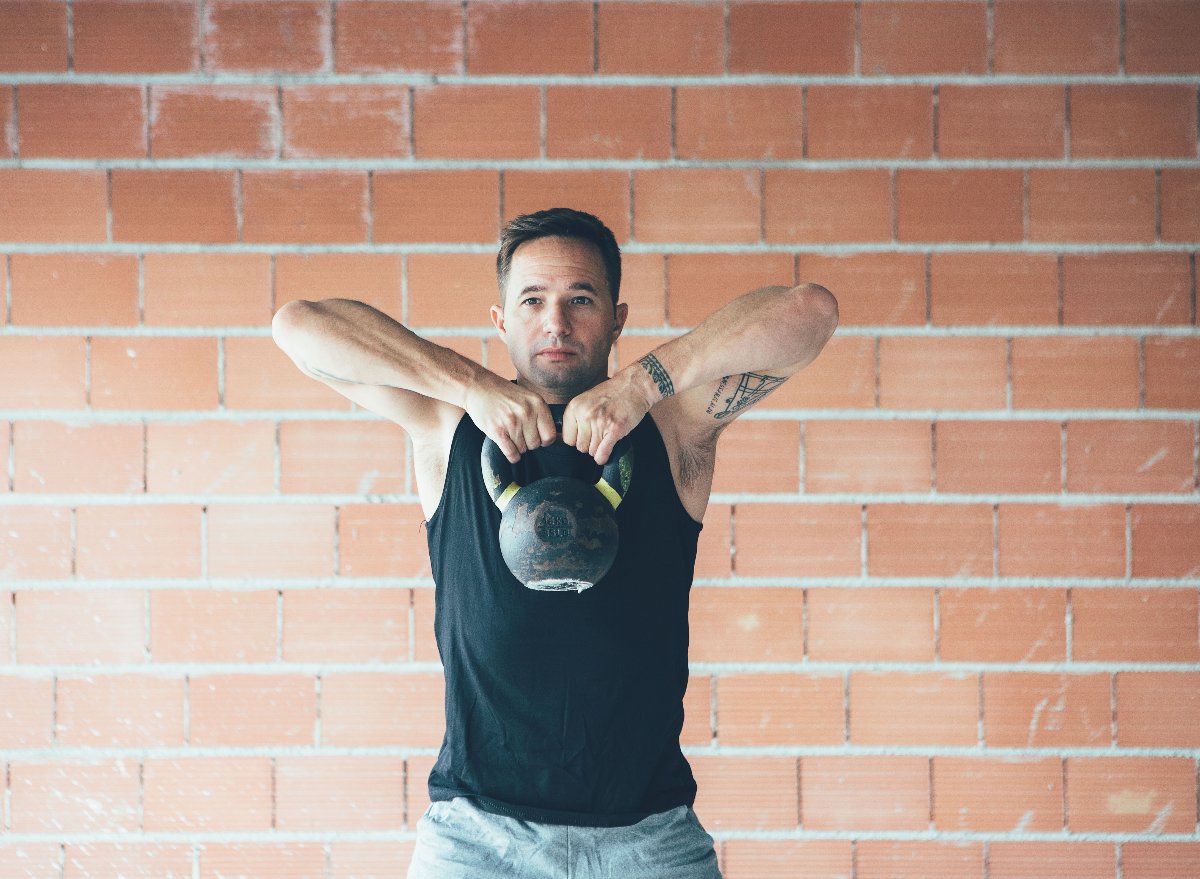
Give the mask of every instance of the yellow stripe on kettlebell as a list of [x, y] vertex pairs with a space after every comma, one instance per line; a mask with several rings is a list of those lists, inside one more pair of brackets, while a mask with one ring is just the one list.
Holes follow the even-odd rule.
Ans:
[[594, 486], [604, 495], [615, 510], [623, 500], [621, 496], [602, 476]]
[[503, 512], [513, 496], [518, 492], [521, 487], [514, 480], [505, 489], [500, 496], [496, 498], [495, 502], [500, 511]]

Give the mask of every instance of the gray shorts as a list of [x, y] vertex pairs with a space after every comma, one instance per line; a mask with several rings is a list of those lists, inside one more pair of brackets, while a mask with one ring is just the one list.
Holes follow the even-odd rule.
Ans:
[[712, 837], [704, 830], [691, 808], [684, 806], [651, 816], [632, 826], [608, 828], [577, 827], [529, 822], [484, 811], [467, 797], [433, 803], [418, 823], [416, 847], [407, 877], [416, 879], [586, 879], [721, 879]]

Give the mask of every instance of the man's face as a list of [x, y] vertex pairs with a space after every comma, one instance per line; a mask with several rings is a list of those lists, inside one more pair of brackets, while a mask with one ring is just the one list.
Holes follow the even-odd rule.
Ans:
[[563, 403], [608, 378], [608, 355], [625, 322], [628, 307], [622, 302], [614, 309], [602, 260], [595, 245], [576, 239], [545, 237], [522, 244], [513, 254], [503, 306], [492, 306], [492, 318], [517, 370], [519, 383], [539, 392], [548, 403]]

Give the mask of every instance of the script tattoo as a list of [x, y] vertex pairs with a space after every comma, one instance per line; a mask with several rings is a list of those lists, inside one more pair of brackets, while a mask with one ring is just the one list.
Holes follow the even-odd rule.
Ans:
[[[728, 397], [724, 396], [727, 386], [735, 376], [724, 377], [705, 412], [717, 419], [722, 419], [758, 402], [785, 381], [787, 377], [777, 377], [752, 373], [746, 373], [736, 377], [739, 382]], [[725, 408], [721, 411], [715, 411], [723, 401]]]
[[652, 354], [647, 354], [638, 361], [656, 383], [659, 391], [663, 398], [671, 396], [675, 393], [674, 387], [669, 375], [658, 359]]

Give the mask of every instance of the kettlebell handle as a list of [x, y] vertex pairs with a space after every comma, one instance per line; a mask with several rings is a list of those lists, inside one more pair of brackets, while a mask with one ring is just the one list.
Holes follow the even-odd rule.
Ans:
[[[485, 435], [481, 453], [481, 471], [489, 494], [502, 513], [511, 499], [523, 486], [513, 478], [511, 465], [497, 444]], [[633, 452], [632, 443], [627, 436], [618, 442], [608, 463], [604, 465], [601, 475], [594, 485], [608, 501], [614, 510], [618, 507], [628, 490], [631, 481], [633, 465]]]

